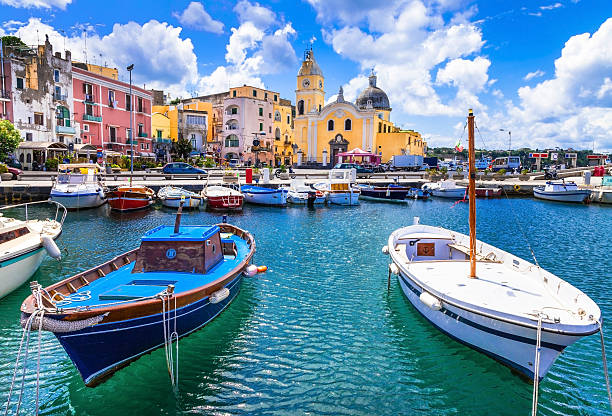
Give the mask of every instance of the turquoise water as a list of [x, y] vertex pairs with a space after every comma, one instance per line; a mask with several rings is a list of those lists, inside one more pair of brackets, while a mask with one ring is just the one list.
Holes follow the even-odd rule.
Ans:
[[[420, 415], [530, 415], [532, 386], [498, 363], [447, 338], [422, 319], [404, 297], [395, 280], [387, 293], [387, 258], [380, 251], [392, 230], [411, 223], [413, 215], [421, 216], [421, 222], [467, 232], [467, 205], [436, 200], [404, 206], [363, 202], [360, 207], [300, 208], [274, 209], [249, 206], [228, 220], [253, 232], [258, 247], [254, 263], [268, 265], [268, 273], [244, 281], [241, 293], [225, 312], [205, 328], [179, 342], [179, 393], [173, 394], [162, 349], [146, 355], [95, 389], [85, 387], [69, 358], [52, 335], [44, 333], [41, 360], [41, 414], [107, 415], [138, 414], [207, 414]], [[612, 211], [609, 207], [559, 204], [525, 199], [478, 201], [478, 238], [529, 260], [529, 251], [512, 213], [513, 208], [542, 266], [583, 290], [601, 306], [605, 318], [612, 316], [610, 290]], [[105, 207], [97, 210], [69, 213], [59, 245], [67, 253], [61, 263], [47, 258], [34, 278], [45, 286], [134, 247], [145, 230], [174, 221], [173, 211], [162, 209], [124, 215], [109, 214]], [[563, 353], [540, 386], [540, 415], [579, 415], [608, 414], [599, 339], [598, 334], [579, 341]], [[19, 306], [30, 291], [26, 285], [0, 301], [0, 398], [5, 402], [20, 337]], [[207, 224], [221, 221], [218, 214], [194, 212], [183, 215], [184, 224]], [[25, 415], [33, 412], [35, 362], [26, 380]], [[612, 324], [606, 332], [607, 345], [612, 352]]]

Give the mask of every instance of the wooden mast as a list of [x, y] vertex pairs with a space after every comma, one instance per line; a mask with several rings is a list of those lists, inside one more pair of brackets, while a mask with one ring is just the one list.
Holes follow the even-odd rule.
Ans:
[[469, 166], [469, 185], [468, 189], [469, 193], [469, 218], [470, 240], [470, 278], [476, 278], [476, 208], [475, 185], [475, 179], [476, 175], [475, 164], [474, 127], [474, 115], [472, 109], [469, 109], [468, 122]]

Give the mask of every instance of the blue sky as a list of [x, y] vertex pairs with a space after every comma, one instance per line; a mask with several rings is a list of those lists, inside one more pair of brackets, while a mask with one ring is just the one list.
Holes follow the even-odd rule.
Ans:
[[378, 76], [378, 85], [387, 92], [393, 108], [392, 119], [396, 124], [419, 131], [432, 146], [451, 145], [463, 134], [464, 118], [470, 106], [475, 110], [481, 135], [477, 135], [477, 147], [508, 148], [508, 134], [499, 129], [512, 130], [512, 146], [592, 148], [594, 141], [597, 152], [612, 149], [612, 0], [497, 1], [443, 0], [390, 0], [381, 3], [369, 0], [235, 1], [107, 1], [103, 7], [86, 0], [0, 0], [0, 34], [16, 34], [32, 45], [48, 34], [57, 51], [67, 47], [76, 59], [85, 59], [85, 41], [88, 61], [119, 67], [123, 77], [125, 65], [135, 63], [134, 77], [139, 84], [167, 90], [174, 96], [214, 93], [245, 83], [279, 91], [282, 96], [295, 101], [295, 78], [304, 49], [312, 42], [316, 57], [326, 77], [326, 100], [331, 101], [342, 84], [347, 99], [354, 99], [365, 86], [372, 67]]

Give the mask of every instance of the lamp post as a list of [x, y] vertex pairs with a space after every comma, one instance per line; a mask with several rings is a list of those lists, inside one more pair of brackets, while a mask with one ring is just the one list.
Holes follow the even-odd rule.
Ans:
[[134, 141], [133, 126], [133, 109], [132, 86], [132, 71], [134, 67], [134, 64], [130, 64], [126, 69], [128, 70], [129, 74], [129, 85], [130, 107], [130, 137], [131, 165], [130, 169], [131, 171], [130, 182], [130, 186], [132, 185], [133, 167], [134, 146], [133, 145]]
[[509, 130], [503, 129], [499, 129], [499, 131], [507, 131], [509, 134], [509, 147], [508, 149], [509, 153], [509, 157], [511, 154], [511, 131]]
[[265, 132], [256, 132], [252, 133], [255, 137], [254, 141], [255, 140], [257, 140], [258, 145], [253, 144], [252, 148], [256, 148], [252, 150], [254, 154], [255, 152], [255, 167], [258, 167], [258, 161], [259, 163], [258, 155], [260, 146], [261, 148], [261, 143], [259, 139], [259, 135], [265, 135]]

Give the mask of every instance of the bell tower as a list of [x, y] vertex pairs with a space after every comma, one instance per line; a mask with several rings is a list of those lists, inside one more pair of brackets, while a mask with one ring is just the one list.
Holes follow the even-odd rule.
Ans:
[[297, 77], [296, 102], [296, 118], [303, 116], [312, 111], [320, 111], [324, 104], [324, 76], [314, 57], [312, 48], [305, 51], [303, 61]]

